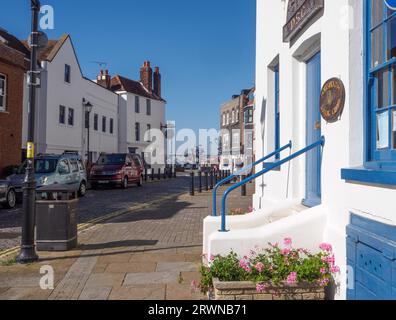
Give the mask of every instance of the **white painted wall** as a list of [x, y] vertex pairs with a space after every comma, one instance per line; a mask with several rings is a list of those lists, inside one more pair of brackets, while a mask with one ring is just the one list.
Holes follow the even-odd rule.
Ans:
[[[147, 115], [147, 111], [146, 102], [147, 98], [139, 96], [140, 102], [140, 113], [135, 113], [135, 99], [136, 95], [128, 92], [118, 92], [121, 98], [119, 124], [121, 129], [119, 147], [121, 152], [128, 152], [129, 148], [137, 148], [137, 153], [141, 155], [150, 144], [144, 139], [148, 124], [151, 125], [151, 130], [161, 130], [159, 126], [166, 124], [166, 118], [165, 109], [166, 105], [164, 101], [162, 101], [151, 99], [151, 115]], [[136, 141], [135, 136], [135, 123], [140, 123], [140, 141]], [[163, 157], [161, 164], [151, 166], [155, 169], [163, 168], [165, 164], [165, 157]]]
[[[338, 264], [342, 266], [346, 265], [346, 226], [349, 222], [351, 212], [371, 217], [372, 219], [391, 224], [396, 224], [395, 208], [395, 189], [384, 186], [376, 186], [348, 183], [341, 179], [341, 169], [363, 165], [363, 29], [362, 25], [363, 17], [362, 0], [325, 0], [325, 8], [324, 15], [306, 29], [296, 42], [290, 44], [282, 42], [282, 28], [286, 21], [287, 1], [273, 1], [257, 0], [257, 54], [256, 69], [255, 150], [257, 159], [274, 150], [271, 142], [274, 138], [273, 117], [272, 79], [268, 67], [279, 54], [280, 73], [281, 145], [293, 140], [293, 151], [297, 151], [306, 145], [305, 122], [306, 117], [305, 80], [305, 66], [304, 59], [314, 52], [315, 46], [320, 44], [322, 63], [322, 85], [328, 78], [339, 77], [344, 82], [346, 89], [346, 100], [345, 109], [341, 120], [331, 125], [322, 120], [322, 133], [326, 138], [322, 168], [322, 205], [306, 212], [315, 211], [325, 224], [320, 238], [316, 231], [315, 224], [286, 221], [267, 226], [233, 231], [223, 234], [216, 233], [205, 237], [210, 237], [208, 246], [211, 254], [231, 249], [243, 251], [253, 244], [265, 245], [268, 240], [277, 241], [281, 235], [296, 235], [298, 244], [304, 244], [311, 247], [317, 245], [306, 241], [317, 242], [323, 240], [333, 244]], [[303, 199], [305, 195], [305, 157], [292, 161], [288, 197], [286, 193], [288, 174], [287, 165], [279, 172], [275, 171], [256, 181], [256, 193], [253, 201], [255, 210], [264, 210], [263, 204], [270, 202], [282, 203], [287, 199]], [[345, 299], [345, 287], [343, 285], [336, 298]], [[286, 151], [283, 156], [289, 155]]]

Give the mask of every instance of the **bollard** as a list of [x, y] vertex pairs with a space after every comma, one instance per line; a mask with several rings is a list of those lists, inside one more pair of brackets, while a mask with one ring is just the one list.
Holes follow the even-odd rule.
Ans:
[[157, 179], [160, 180], [161, 180], [161, 169], [159, 168], [158, 170]]
[[210, 190], [213, 190], [214, 188], [214, 179], [213, 170], [211, 170], [210, 173]]
[[164, 169], [163, 177], [165, 181], [167, 178], [167, 170], [169, 169], [165, 168]]
[[192, 196], [196, 195], [195, 194], [195, 186], [194, 184], [195, 176], [194, 172], [191, 172], [190, 175], [191, 179], [190, 194]]
[[155, 171], [152, 167], [151, 172], [151, 180], [154, 181], [155, 177], [154, 177], [155, 175]]
[[148, 179], [148, 170], [149, 169], [145, 168], [144, 179], [146, 183]]
[[202, 193], [202, 172], [200, 171], [198, 172], [199, 184], [199, 190], [198, 188], [199, 193]]
[[174, 178], [176, 179], [177, 178], [176, 165], [174, 168], [173, 175], [174, 173]]
[[[247, 191], [246, 184], [244, 184], [241, 188], [241, 196], [245, 197], [247, 195]], [[240, 181], [242, 181], [246, 179], [246, 177], [247, 176], [243, 175], [241, 176], [240, 177]]]
[[205, 173], [205, 191], [209, 191], [209, 176], [207, 170]]
[[171, 179], [172, 177], [172, 166], [170, 166], [168, 170], [168, 178]]

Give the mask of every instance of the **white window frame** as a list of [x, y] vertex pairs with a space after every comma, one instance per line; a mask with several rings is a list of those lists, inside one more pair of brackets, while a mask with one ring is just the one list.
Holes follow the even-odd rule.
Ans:
[[4, 82], [4, 91], [2, 95], [3, 99], [3, 104], [4, 105], [0, 106], [0, 112], [5, 112], [7, 109], [7, 76], [5, 74], [1, 74], [0, 72], [0, 77], [3, 77], [4, 79], [5, 80], [0, 80]]

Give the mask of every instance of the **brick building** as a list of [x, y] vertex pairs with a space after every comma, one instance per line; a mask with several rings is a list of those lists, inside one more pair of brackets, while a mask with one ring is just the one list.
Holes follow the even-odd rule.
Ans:
[[[242, 91], [240, 95], [234, 95], [231, 100], [222, 105], [220, 111], [220, 126], [221, 130], [220, 151], [220, 169], [234, 171], [252, 161], [253, 157], [252, 153], [253, 135], [252, 136], [253, 128], [253, 115], [251, 111], [253, 111], [253, 100], [252, 95], [255, 89], [247, 89]], [[250, 154], [246, 153], [248, 147]]]
[[9, 166], [21, 164], [22, 136], [22, 125], [25, 75], [29, 65], [29, 52], [23, 44], [16, 38], [3, 29], [0, 29], [0, 177], [4, 177], [7, 173], [3, 170]]

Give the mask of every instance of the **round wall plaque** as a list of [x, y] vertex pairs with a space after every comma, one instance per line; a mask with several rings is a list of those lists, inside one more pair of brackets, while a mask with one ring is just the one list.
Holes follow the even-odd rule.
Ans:
[[320, 100], [320, 109], [322, 117], [329, 123], [335, 122], [340, 119], [344, 109], [345, 103], [345, 88], [343, 83], [341, 79], [337, 78], [332, 78], [327, 81], [323, 86], [321, 93]]

